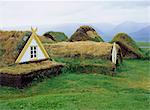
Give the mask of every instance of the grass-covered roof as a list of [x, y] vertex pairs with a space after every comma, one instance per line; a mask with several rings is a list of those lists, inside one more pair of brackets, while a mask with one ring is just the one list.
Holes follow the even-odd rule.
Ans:
[[80, 26], [80, 28], [78, 28], [74, 34], [70, 37], [69, 41], [85, 41], [89, 40], [90, 41], [102, 42], [105, 41], [101, 38], [100, 34], [99, 36], [98, 34], [95, 30], [95, 29], [90, 26]]
[[59, 32], [49, 31], [50, 32], [46, 32], [46, 33], [42, 35], [52, 40], [57, 42], [66, 41], [68, 40], [68, 38], [63, 32]]
[[[76, 42], [62, 42], [56, 43], [45, 45], [44, 44], [45, 48], [50, 55], [50, 56], [55, 57], [55, 56], [70, 57], [91, 57], [91, 58], [95, 57], [102, 58], [109, 58], [107, 59], [111, 58], [111, 54], [112, 48], [113, 45], [109, 43], [103, 42], [86, 41], [80, 41]], [[120, 47], [117, 44], [117, 49], [120, 50]], [[118, 51], [120, 52], [122, 51]]]
[[59, 65], [63, 66], [65, 64], [49, 61], [44, 61], [40, 62], [26, 64], [20, 64], [22, 65], [18, 64], [11, 66], [7, 66], [0, 68], [0, 73], [11, 74], [15, 74], [13, 75], [18, 74], [27, 74], [32, 72], [35, 71], [46, 69], [52, 68]]
[[136, 44], [136, 43], [130, 36], [125, 33], [119, 33], [115, 35], [111, 42], [113, 42], [111, 43], [115, 42], [120, 45], [120, 46], [122, 50], [123, 56], [126, 57], [134, 57], [139, 58], [143, 56], [143, 55], [140, 49]]
[[0, 61], [4, 63], [2, 64], [10, 64], [14, 63], [19, 54], [27, 41], [31, 34], [31, 32], [27, 31], [0, 31], [0, 46], [2, 47], [0, 47], [3, 51], [3, 53], [0, 57]]
[[[6, 64], [6, 65], [10, 64], [14, 64], [15, 62], [15, 61], [19, 55], [22, 50], [24, 46], [28, 40], [32, 33], [33, 32], [27, 31], [0, 31], [0, 59], [1, 63], [0, 61], [0, 66], [2, 66]], [[43, 40], [43, 38], [39, 38], [42, 40]]]

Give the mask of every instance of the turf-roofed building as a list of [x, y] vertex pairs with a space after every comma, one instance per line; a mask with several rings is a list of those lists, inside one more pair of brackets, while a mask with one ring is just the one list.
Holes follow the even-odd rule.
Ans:
[[119, 33], [115, 35], [111, 42], [113, 42], [111, 43], [115, 42], [120, 46], [122, 51], [123, 57], [128, 58], [140, 58], [144, 57], [144, 56], [141, 50], [137, 45], [135, 41], [128, 35], [125, 33]]
[[28, 31], [24, 32], [20, 31], [1, 31], [0, 34], [0, 40], [1, 38], [0, 44], [3, 48], [4, 51], [0, 58], [1, 61], [0, 66], [0, 80], [1, 78], [0, 84], [3, 85], [18, 87], [22, 87], [27, 85], [30, 82], [36, 77], [43, 76], [50, 76], [53, 74], [59, 74], [62, 64], [57, 63], [55, 62], [49, 61], [50, 58], [44, 47], [41, 42], [39, 37], [36, 33], [37, 29], [34, 30], [32, 27], [31, 30], [33, 32]]

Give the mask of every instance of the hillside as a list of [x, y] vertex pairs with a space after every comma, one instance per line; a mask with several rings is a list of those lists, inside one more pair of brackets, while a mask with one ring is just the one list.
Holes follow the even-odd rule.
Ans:
[[130, 33], [131, 37], [132, 35], [134, 39], [138, 39], [138, 41], [150, 41], [150, 25], [148, 26], [147, 26], [135, 32]]

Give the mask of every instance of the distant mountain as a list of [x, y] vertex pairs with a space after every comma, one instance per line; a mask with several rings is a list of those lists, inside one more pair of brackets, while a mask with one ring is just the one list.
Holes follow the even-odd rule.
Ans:
[[[128, 22], [124, 22], [117, 25], [112, 24], [108, 23], [68, 23], [57, 25], [39, 25], [35, 26], [38, 27], [38, 34], [41, 35], [45, 33], [46, 32], [51, 31], [55, 31], [64, 32], [69, 38], [76, 30], [76, 29], [83, 25], [88, 25], [93, 27], [97, 32], [104, 40], [105, 41], [110, 41], [115, 35], [116, 34], [120, 32], [124, 32], [128, 34], [136, 40], [138, 41], [142, 40], [143, 41], [147, 41], [147, 40], [149, 36], [150, 38], [149, 33], [150, 28], [149, 30], [150, 23], [142, 23], [134, 22], [126, 21]], [[22, 30], [29, 29], [32, 27], [30, 26], [21, 26], [17, 27], [8, 27], [3, 29], [12, 30]]]
[[[131, 22], [127, 21], [129, 22], [124, 22], [116, 26], [110, 31], [109, 30], [107, 36], [104, 36], [108, 39], [110, 39], [118, 33], [120, 32], [124, 32], [128, 34], [132, 37], [137, 41], [142, 41], [140, 40], [144, 41], [148, 41], [147, 40], [149, 36], [148, 31], [149, 33], [148, 29], [149, 30], [148, 26], [150, 25], [149, 23], [143, 23]], [[143, 32], [142, 33], [142, 34], [139, 33]]]
[[124, 32], [128, 33], [135, 32], [145, 27], [146, 25], [147, 27], [147, 23], [141, 23], [126, 21], [128, 22], [124, 22], [118, 25], [112, 30], [114, 32], [112, 33]]
[[52, 31], [59, 31], [64, 32], [69, 38], [76, 30], [76, 29], [83, 25], [88, 25], [94, 28], [101, 37], [102, 35], [102, 39], [103, 37], [105, 41], [111, 40], [110, 39], [110, 38], [106, 36], [110, 36], [108, 35], [109, 31], [111, 31], [115, 26], [115, 25], [107, 23], [69, 23], [67, 24], [63, 24], [56, 26], [53, 27]]
[[105, 42], [106, 41], [110, 41], [111, 40], [113, 36], [112, 37], [109, 33], [113, 30], [113, 27], [114, 29], [116, 25], [111, 24], [107, 23], [96, 23], [92, 24], [92, 25], [97, 32], [99, 35], [100, 33], [100, 37], [101, 35]]
[[130, 33], [131, 36], [138, 41], [150, 41], [150, 25], [148, 26], [147, 26], [135, 32]]
[[[149, 24], [150, 26], [150, 24], [146, 23], [140, 23], [127, 21], [117, 25], [115, 25], [107, 23], [88, 23], [90, 24], [84, 23], [72, 23], [61, 25], [59, 25], [55, 27], [53, 27], [53, 30], [65, 32], [68, 36], [69, 37], [74, 33], [76, 29], [82, 25], [87, 25], [91, 26], [96, 30], [98, 34], [100, 34], [105, 41], [110, 41], [113, 37], [116, 34], [120, 32], [124, 32], [130, 35], [136, 40], [138, 41], [143, 40], [141, 41], [145, 41], [149, 38], [145, 36], [148, 36], [148, 33], [146, 32], [150, 29], [148, 29], [146, 31], [142, 31], [142, 34], [136, 33], [134, 35], [134, 32], [136, 32], [140, 30], [144, 29], [143, 28], [148, 28], [148, 26]], [[140, 37], [143, 36], [142, 38]], [[145, 29], [143, 30], [146, 30], [146, 29]]]

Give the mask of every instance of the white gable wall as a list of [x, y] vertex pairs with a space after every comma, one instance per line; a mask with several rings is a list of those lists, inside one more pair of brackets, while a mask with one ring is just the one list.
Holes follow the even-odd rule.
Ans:
[[116, 44], [114, 42], [112, 52], [112, 61], [115, 65], [116, 64], [117, 58], [117, 53]]
[[37, 60], [41, 60], [46, 58], [43, 53], [38, 44], [36, 41], [36, 40], [33, 39], [29, 45], [26, 51], [21, 59], [19, 63], [28, 62], [29, 61], [33, 61], [31, 60], [31, 56], [30, 53], [31, 55], [30, 50], [30, 46], [37, 46]]

